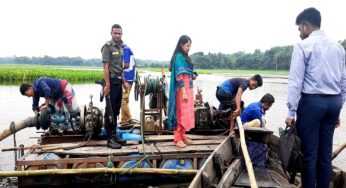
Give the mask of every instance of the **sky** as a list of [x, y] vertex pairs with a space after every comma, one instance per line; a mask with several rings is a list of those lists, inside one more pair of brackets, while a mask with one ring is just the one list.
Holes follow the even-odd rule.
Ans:
[[68, 56], [66, 57], [101, 58], [101, 48], [104, 43], [111, 39], [110, 31], [113, 24], [117, 23], [121, 25], [123, 30], [123, 41], [131, 47], [137, 59], [166, 61], [170, 59], [180, 36], [185, 34], [191, 37], [192, 43], [190, 54], [197, 52], [212, 53], [222, 53], [229, 54], [242, 51], [252, 54], [256, 48], [265, 51], [275, 46], [294, 45], [300, 40], [298, 28], [295, 24], [295, 18], [304, 8], [315, 7], [321, 12], [322, 18], [321, 28], [329, 36], [337, 41], [346, 39], [346, 19], [345, 3], [341, 0], [232, 0], [96, 0], [2, 0], [0, 4], [0, 57], [17, 56], [40, 57], [47, 55], [53, 57]]

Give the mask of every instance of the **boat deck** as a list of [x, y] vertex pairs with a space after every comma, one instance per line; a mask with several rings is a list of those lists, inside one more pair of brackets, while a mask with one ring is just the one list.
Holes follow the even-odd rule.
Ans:
[[[200, 160], [209, 156], [215, 149], [227, 136], [219, 136], [187, 135], [193, 140], [193, 144], [189, 145], [185, 148], [178, 148], [173, 143], [173, 135], [147, 135], [145, 138], [144, 144], [139, 143], [136, 141], [129, 141], [120, 149], [113, 149], [106, 147], [106, 140], [91, 140], [86, 143], [81, 141], [65, 143], [50, 143], [46, 140], [55, 140], [51, 138], [42, 138], [42, 142], [47, 144], [41, 144], [36, 147], [32, 147], [30, 151], [19, 159], [16, 164], [18, 170], [25, 170], [29, 166], [41, 165], [40, 169], [42, 169], [44, 165], [56, 165], [60, 164], [64, 165], [64, 168], [69, 168], [70, 165], [75, 166], [82, 163], [104, 163], [109, 161], [109, 159], [113, 162], [122, 162], [142, 159], [144, 155], [147, 156], [149, 161], [153, 164], [152, 167], [157, 168], [159, 161], [167, 159], [190, 159], [194, 161], [194, 169], [198, 169], [198, 164]], [[60, 156], [60, 159], [48, 160], [38, 160], [37, 155], [50, 152]], [[71, 136], [70, 138], [65, 140], [71, 140]]]

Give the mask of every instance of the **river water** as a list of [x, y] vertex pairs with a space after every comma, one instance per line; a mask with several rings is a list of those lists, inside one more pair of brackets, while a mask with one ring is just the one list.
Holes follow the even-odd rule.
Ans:
[[[266, 114], [267, 128], [271, 129], [276, 134], [278, 134], [278, 127], [286, 127], [284, 122], [287, 114], [286, 102], [287, 96], [287, 77], [271, 75], [272, 76], [264, 76], [264, 83], [262, 87], [251, 91], [247, 89], [244, 93], [242, 98], [246, 105], [252, 102], [259, 101], [262, 96], [266, 93], [271, 93], [275, 98], [275, 102], [271, 108]], [[19, 91], [19, 86], [0, 86], [0, 131], [9, 127], [11, 122], [23, 120], [29, 116], [33, 116], [33, 113], [31, 109], [32, 99], [21, 95]], [[230, 77], [249, 77], [252, 75], [238, 75], [216, 74], [212, 74], [210, 75], [200, 75], [194, 83], [194, 90], [198, 87], [203, 89], [203, 98], [204, 102], [208, 102], [214, 106], [218, 107], [218, 102], [215, 96], [215, 90], [217, 85], [221, 82]], [[102, 109], [104, 109], [105, 104], [99, 101], [100, 86], [95, 84], [73, 84], [74, 89], [79, 103], [79, 105], [88, 105], [90, 99], [90, 95], [93, 95], [93, 101], [94, 105]], [[16, 133], [16, 139], [17, 145], [22, 144], [29, 146], [36, 143], [36, 138], [40, 135], [35, 128], [28, 128]], [[335, 149], [346, 141], [345, 137], [346, 131], [346, 110], [343, 109], [340, 116], [341, 120], [341, 126], [335, 130], [333, 147]], [[14, 156], [13, 152], [0, 152], [0, 170], [14, 170]], [[135, 101], [132, 89], [130, 97], [130, 105], [133, 118], [139, 119], [139, 101]], [[346, 171], [346, 151], [343, 151], [333, 162], [333, 164]], [[11, 136], [1, 141], [0, 142], [0, 149], [13, 147], [13, 136]]]

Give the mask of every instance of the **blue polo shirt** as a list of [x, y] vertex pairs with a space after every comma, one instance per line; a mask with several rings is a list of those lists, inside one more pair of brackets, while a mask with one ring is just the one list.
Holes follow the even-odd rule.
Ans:
[[34, 81], [33, 85], [32, 85], [34, 92], [32, 109], [35, 111], [36, 110], [38, 110], [38, 106], [40, 98], [40, 97], [49, 98], [55, 100], [60, 99], [63, 93], [63, 92], [61, 89], [61, 80], [53, 78], [41, 77]]
[[241, 119], [243, 124], [244, 124], [251, 121], [255, 119], [259, 119], [261, 124], [260, 123], [260, 127], [262, 127], [262, 118], [263, 110], [261, 102], [254, 102], [247, 106], [241, 114]]
[[[132, 83], [134, 81], [135, 73], [135, 66], [136, 62], [130, 63], [131, 62], [131, 58], [133, 58], [132, 61], [135, 61], [132, 50], [126, 44], [122, 47], [124, 47], [124, 54], [123, 58], [124, 64], [129, 64], [129, 66], [132, 66], [132, 70], [129, 70], [125, 69], [123, 73], [124, 75], [125, 81]], [[130, 69], [131, 69], [131, 67], [127, 68]]]

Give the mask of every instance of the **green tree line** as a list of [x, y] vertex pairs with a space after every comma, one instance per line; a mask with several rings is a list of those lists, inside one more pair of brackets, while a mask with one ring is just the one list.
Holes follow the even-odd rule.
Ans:
[[[205, 54], [202, 52], [197, 52], [191, 55], [191, 59], [195, 64], [195, 68], [202, 69], [221, 69], [244, 70], [288, 70], [290, 66], [290, 63], [293, 46], [277, 46], [263, 52], [257, 48], [253, 53], [237, 52], [232, 54], [212, 53]], [[84, 59], [80, 57], [60, 57], [54, 58], [49, 56], [39, 57], [18, 57], [14, 56], [12, 57], [0, 57], [0, 64], [23, 64], [42, 65], [85, 66], [91, 66], [100, 67], [102, 66], [101, 59], [93, 58], [95, 59]], [[150, 67], [154, 68], [161, 67], [168, 67], [170, 61], [141, 60], [137, 58], [140, 66], [145, 67]], [[338, 42], [346, 49], [346, 39]]]

